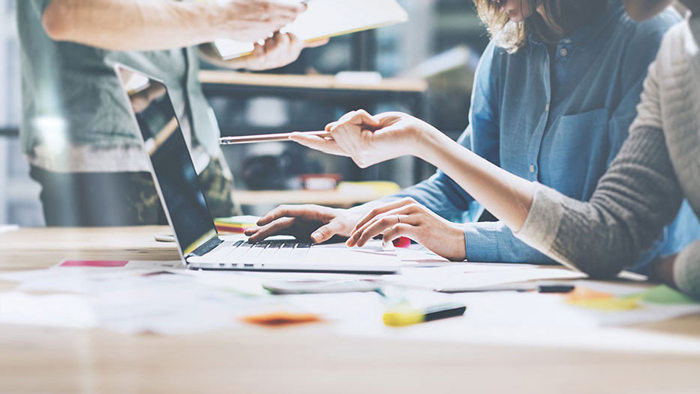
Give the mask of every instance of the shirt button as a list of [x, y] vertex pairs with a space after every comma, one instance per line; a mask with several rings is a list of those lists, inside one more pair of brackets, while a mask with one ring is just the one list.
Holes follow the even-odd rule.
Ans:
[[565, 48], [561, 48], [560, 53], [560, 54], [562, 57], [566, 57], [568, 54], [568, 50]]
[[545, 112], [549, 112], [550, 108], [550, 104], [547, 104], [545, 108]]
[[536, 172], [535, 171], [535, 167], [534, 165], [530, 165], [529, 167], [529, 171], [532, 173]]

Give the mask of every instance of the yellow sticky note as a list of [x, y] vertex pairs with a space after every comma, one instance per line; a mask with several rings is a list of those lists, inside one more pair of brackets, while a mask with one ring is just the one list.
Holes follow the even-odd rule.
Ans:
[[615, 311], [630, 310], [638, 308], [641, 297], [629, 297], [619, 298], [612, 294], [598, 291], [579, 286], [577, 286], [575, 290], [566, 297], [566, 302], [571, 305], [592, 309], [607, 311]]
[[606, 299], [611, 299], [615, 298], [614, 294], [602, 292], [594, 290], [580, 286], [576, 286], [574, 290], [566, 296], [567, 302], [574, 302], [595, 300]]
[[598, 298], [600, 299], [576, 300], [567, 300], [568, 304], [586, 308], [607, 311], [615, 311], [630, 310], [639, 308], [639, 302], [640, 298]]

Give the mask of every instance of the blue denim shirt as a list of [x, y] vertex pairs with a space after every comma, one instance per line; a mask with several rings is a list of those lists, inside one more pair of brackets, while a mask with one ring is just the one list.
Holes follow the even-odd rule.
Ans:
[[[525, 46], [512, 55], [491, 43], [483, 54], [477, 69], [470, 111], [470, 124], [458, 142], [491, 162], [516, 175], [551, 187], [570, 197], [584, 201], [590, 198], [599, 180], [627, 137], [629, 127], [635, 116], [648, 66], [655, 57], [664, 33], [681, 18], [676, 12], [667, 11], [647, 22], [637, 24], [627, 17], [620, 1], [611, 1], [609, 11], [594, 24], [577, 30], [557, 44], [553, 58], [544, 44], [533, 35]], [[484, 261], [548, 263], [553, 261], [516, 238], [507, 226], [500, 222], [492, 223], [469, 223], [465, 225], [466, 252], [468, 261]], [[483, 212], [482, 206], [442, 172], [438, 171], [434, 176], [394, 197], [412, 197], [446, 219], [458, 222], [475, 222]], [[655, 256], [677, 252], [691, 240], [689, 234], [697, 234], [700, 227], [689, 205], [685, 204], [676, 221], [666, 229], [664, 237], [637, 263], [640, 270]]]

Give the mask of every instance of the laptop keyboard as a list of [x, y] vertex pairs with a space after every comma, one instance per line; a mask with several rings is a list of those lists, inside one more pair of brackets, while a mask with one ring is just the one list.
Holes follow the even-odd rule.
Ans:
[[219, 244], [216, 248], [202, 256], [189, 256], [187, 260], [191, 269], [232, 270], [288, 270], [349, 272], [396, 272], [400, 266], [400, 258], [392, 251], [385, 251], [381, 245], [367, 246], [361, 250], [351, 250], [343, 245], [321, 247], [310, 243], [301, 243], [279, 240], [266, 241], [254, 244], [241, 240], [239, 241], [225, 241]]
[[240, 240], [233, 242], [224, 242], [217, 248], [206, 256], [208, 260], [213, 260], [225, 263], [233, 263], [267, 261], [276, 260], [295, 260], [303, 258], [311, 251], [312, 243], [299, 243], [287, 241], [272, 240], [255, 243]]

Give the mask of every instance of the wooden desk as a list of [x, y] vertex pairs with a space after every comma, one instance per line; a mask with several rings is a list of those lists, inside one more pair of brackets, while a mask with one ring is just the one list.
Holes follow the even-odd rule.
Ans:
[[47, 268], [63, 260], [74, 259], [95, 260], [99, 259], [114, 260], [157, 260], [164, 261], [180, 259], [174, 244], [157, 242], [153, 239], [156, 234], [171, 234], [171, 230], [164, 226], [144, 226], [129, 228], [104, 228], [86, 229], [64, 228], [26, 228], [0, 235], [0, 271], [36, 269]]
[[[282, 393], [373, 392], [380, 393], [499, 392], [576, 393], [607, 392], [621, 393], [697, 392], [700, 357], [665, 354], [643, 354], [533, 347], [525, 347], [349, 338], [335, 333], [332, 324], [316, 324], [294, 328], [272, 329], [244, 328], [195, 336], [170, 337], [150, 336], [127, 336], [101, 330], [82, 330], [0, 325], [0, 393]], [[155, 243], [153, 235], [168, 232], [165, 227], [114, 229], [26, 229], [0, 235], [0, 271], [49, 267], [65, 257], [174, 259], [176, 255], [172, 245]], [[693, 316], [667, 322], [639, 327], [629, 330], [660, 331], [685, 336], [700, 337], [700, 317]]]

